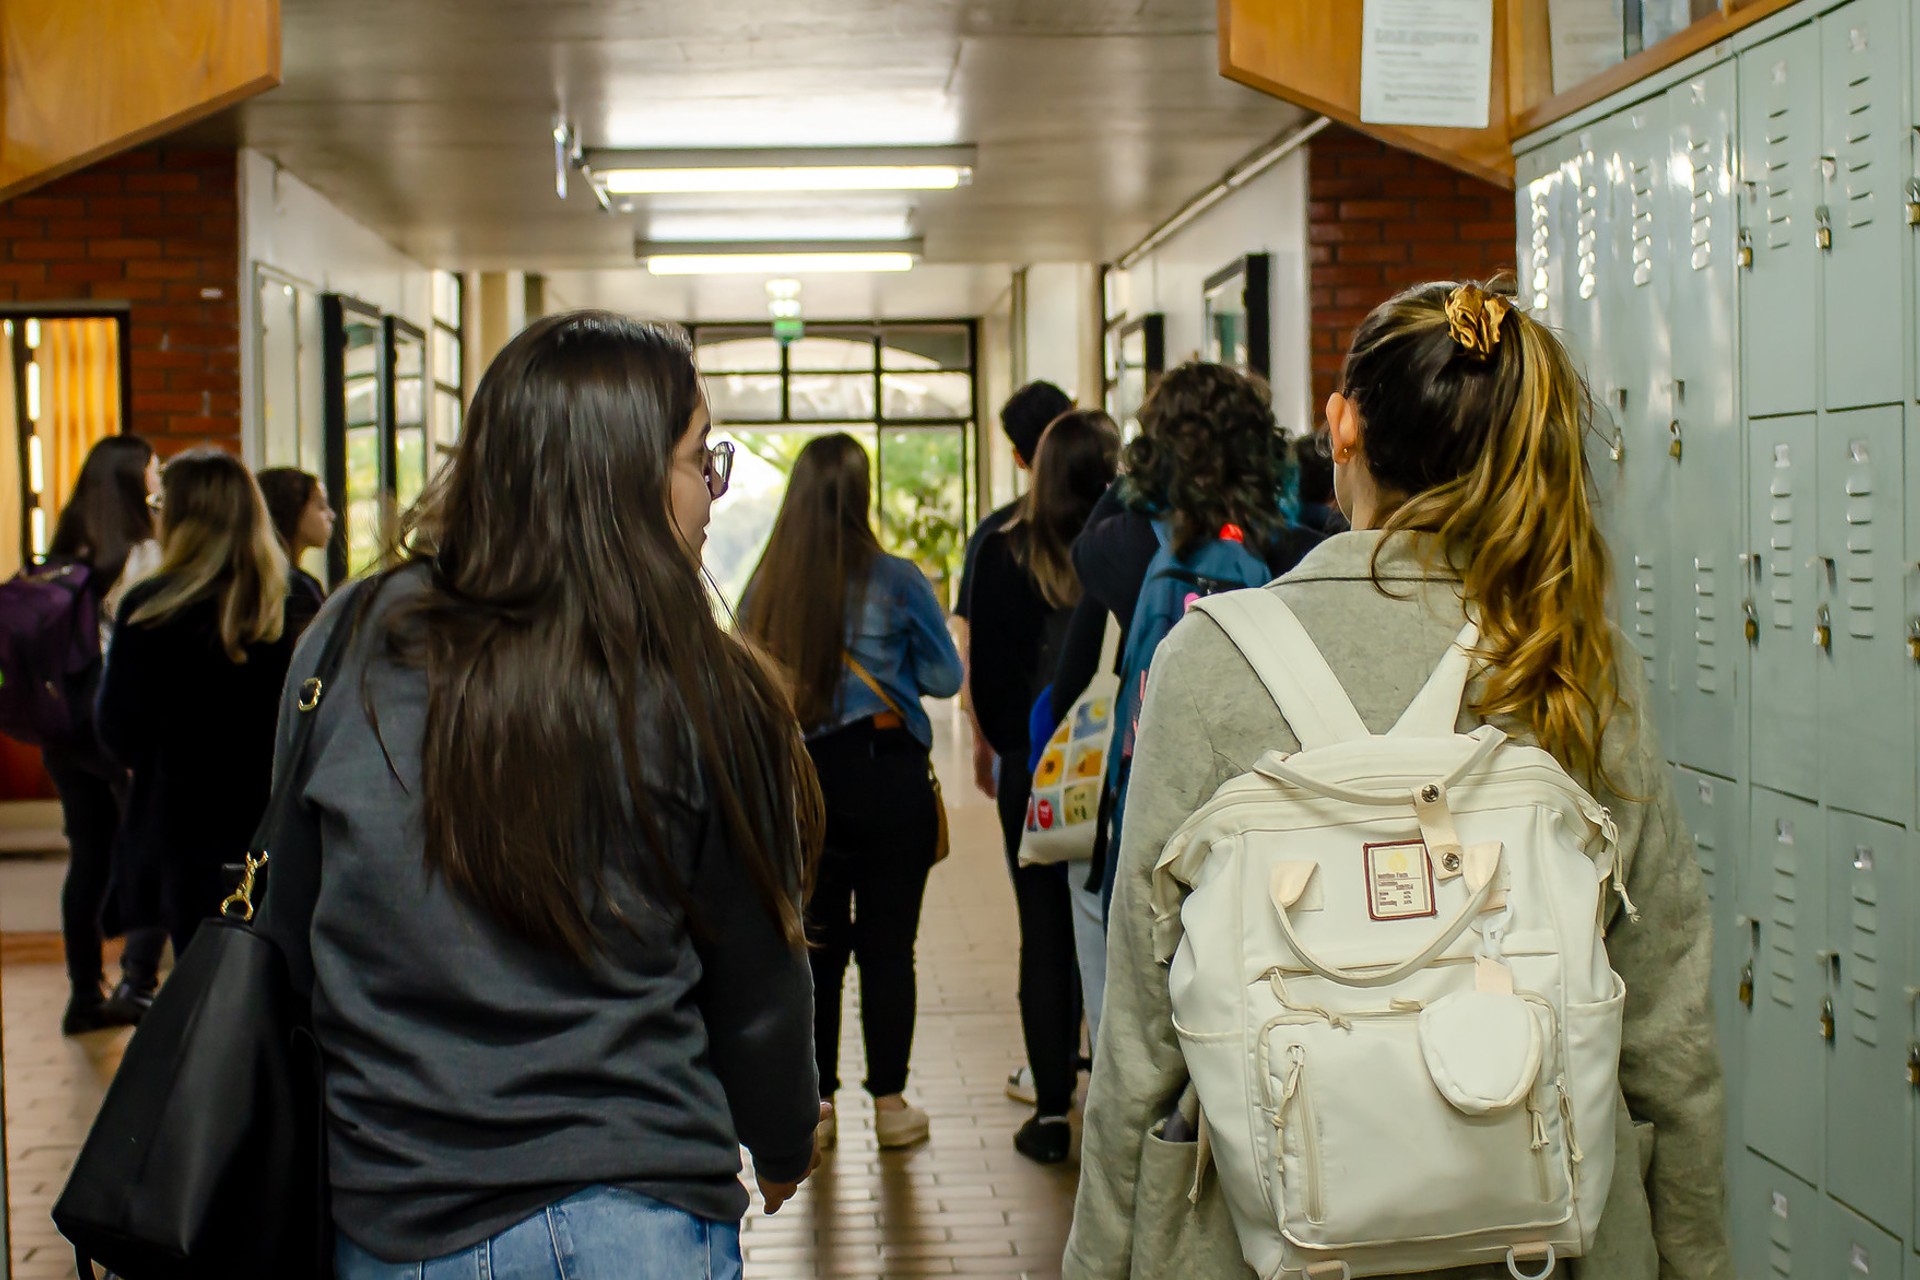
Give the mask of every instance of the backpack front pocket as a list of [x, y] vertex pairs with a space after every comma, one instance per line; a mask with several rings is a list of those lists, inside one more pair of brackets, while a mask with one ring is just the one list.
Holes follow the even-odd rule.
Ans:
[[1536, 1238], [1571, 1215], [1571, 1165], [1558, 1096], [1547, 1076], [1514, 1106], [1482, 1115], [1463, 1115], [1438, 1090], [1421, 1053], [1416, 1012], [1396, 1013], [1305, 1023], [1287, 1021], [1268, 1027], [1265, 1057], [1265, 1111], [1274, 1135], [1271, 1165], [1277, 1226], [1300, 1249], [1336, 1253], [1420, 1241], [1479, 1238], [1489, 1243]]

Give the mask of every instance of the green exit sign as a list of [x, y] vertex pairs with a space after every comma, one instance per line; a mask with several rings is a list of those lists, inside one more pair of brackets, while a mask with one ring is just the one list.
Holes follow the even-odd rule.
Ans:
[[773, 333], [777, 341], [782, 345], [789, 345], [803, 337], [805, 330], [804, 321], [799, 318], [775, 318], [773, 322]]

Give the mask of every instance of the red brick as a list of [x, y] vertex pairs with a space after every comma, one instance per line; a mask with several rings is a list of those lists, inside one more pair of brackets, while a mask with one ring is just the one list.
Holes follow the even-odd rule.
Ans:
[[1314, 244], [1309, 247], [1309, 263], [1315, 265], [1323, 265], [1333, 262], [1334, 246], [1327, 244]]
[[1385, 220], [1408, 217], [1411, 206], [1403, 201], [1380, 199], [1363, 199], [1359, 200], [1343, 200], [1339, 207], [1339, 215], [1342, 220]]
[[1340, 286], [1346, 285], [1377, 284], [1383, 276], [1379, 267], [1368, 265], [1343, 265], [1315, 268], [1312, 272], [1312, 284], [1316, 287], [1326, 285]]
[[[174, 435], [193, 435], [211, 437], [237, 437], [238, 425], [236, 418], [231, 416], [203, 416], [195, 415], [171, 415], [166, 419], [168, 433]], [[210, 439], [208, 443], [222, 443]]]
[[87, 216], [87, 202], [80, 199], [34, 195], [20, 197], [5, 206], [10, 215], [28, 218], [75, 219]]
[[135, 393], [164, 392], [167, 388], [168, 374], [165, 370], [142, 368], [136, 366], [131, 374], [130, 389]]
[[89, 245], [90, 256], [99, 259], [118, 259], [153, 258], [159, 256], [161, 247], [158, 241], [141, 239], [95, 239]]
[[1517, 230], [1515, 222], [1510, 221], [1463, 222], [1458, 228], [1458, 234], [1462, 240], [1475, 241], [1500, 241], [1511, 243], [1516, 239]]
[[126, 180], [126, 191], [135, 194], [171, 193], [197, 193], [200, 189], [200, 180], [197, 174], [189, 172], [163, 172], [130, 174]]
[[1394, 243], [1375, 244], [1344, 244], [1333, 248], [1340, 263], [1402, 263], [1408, 258], [1408, 245]]
[[1380, 284], [1358, 287], [1344, 287], [1336, 290], [1336, 306], [1369, 309], [1385, 300], [1395, 291]]
[[1375, 179], [1359, 178], [1330, 177], [1314, 181], [1309, 187], [1309, 199], [1313, 201], [1335, 201], [1345, 199], [1365, 199], [1381, 195], [1386, 185]]
[[174, 325], [168, 327], [167, 332], [170, 346], [191, 350], [238, 350], [238, 332], [233, 326], [207, 325]]
[[128, 218], [155, 217], [164, 213], [162, 197], [150, 195], [97, 198], [89, 201], [87, 205], [89, 212], [95, 215]]
[[164, 197], [165, 212], [169, 214], [214, 215], [224, 213], [231, 214], [237, 204], [233, 195], [183, 194], [170, 194]]
[[14, 287], [15, 299], [22, 302], [70, 302], [83, 300], [87, 295], [85, 286], [62, 282], [44, 281], [19, 282]]
[[1334, 219], [1312, 223], [1309, 229], [1309, 242], [1313, 244], [1339, 244], [1353, 242], [1378, 242], [1382, 237], [1380, 222], [1354, 219]]
[[43, 220], [18, 217], [0, 217], [0, 242], [24, 239], [32, 239], [45, 236], [47, 227]]
[[114, 261], [89, 261], [56, 261], [51, 264], [48, 275], [49, 280], [79, 283], [84, 282], [90, 283], [120, 279], [125, 268], [122, 263]]
[[100, 299], [113, 299], [139, 302], [157, 300], [162, 296], [163, 286], [159, 281], [116, 280], [95, 285], [91, 296]]
[[128, 278], [134, 279], [177, 280], [193, 278], [197, 273], [193, 264], [189, 262], [152, 258], [131, 260], [127, 265]]
[[1388, 242], [1426, 245], [1435, 243], [1449, 245], [1457, 243], [1457, 237], [1451, 224], [1436, 222], [1389, 222], [1380, 224], [1382, 238]]
[[198, 393], [169, 391], [135, 393], [133, 397], [133, 410], [138, 415], [154, 414], [161, 415], [177, 413], [184, 414], [198, 414], [202, 408], [202, 399]]
[[175, 370], [166, 374], [167, 389], [173, 391], [210, 392], [232, 394], [238, 394], [240, 382], [238, 369], [228, 370], [203, 369], [196, 370]]
[[85, 259], [88, 255], [86, 242], [75, 240], [44, 240], [24, 241], [14, 245], [14, 257], [21, 260], [40, 260]]
[[26, 262], [24, 263], [0, 263], [0, 281], [15, 283], [26, 281], [41, 281], [47, 279], [47, 264], [40, 262]]
[[[232, 266], [220, 273], [202, 272], [196, 267], [194, 280], [167, 282], [165, 296], [170, 303], [193, 305], [198, 308], [204, 323], [237, 323], [238, 318], [232, 281], [234, 276]], [[221, 290], [218, 298], [207, 298], [203, 291], [210, 288]]]
[[150, 171], [157, 166], [160, 154], [157, 148], [148, 147], [135, 149], [118, 153], [96, 164], [93, 168], [119, 172]]
[[123, 180], [120, 174], [107, 170], [91, 169], [70, 176], [59, 181], [56, 185], [60, 194], [67, 196], [91, 196], [120, 194], [123, 189]]

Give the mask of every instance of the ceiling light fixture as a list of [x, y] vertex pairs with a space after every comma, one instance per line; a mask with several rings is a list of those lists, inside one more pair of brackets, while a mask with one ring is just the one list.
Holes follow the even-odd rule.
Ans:
[[765, 193], [950, 190], [970, 183], [977, 153], [973, 146], [946, 147], [669, 150], [586, 148], [580, 159], [595, 185], [613, 196], [697, 193]]
[[911, 270], [922, 253], [924, 243], [918, 239], [897, 241], [832, 241], [773, 244], [740, 243], [636, 242], [635, 254], [655, 276], [741, 274], [788, 276], [825, 273], [900, 272]]

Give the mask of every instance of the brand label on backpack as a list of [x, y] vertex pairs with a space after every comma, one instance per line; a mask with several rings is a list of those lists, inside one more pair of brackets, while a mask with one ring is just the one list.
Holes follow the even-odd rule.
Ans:
[[1367, 898], [1370, 917], [1376, 922], [1437, 916], [1435, 886], [1431, 860], [1423, 841], [1414, 840], [1365, 844], [1363, 861], [1367, 883]]

